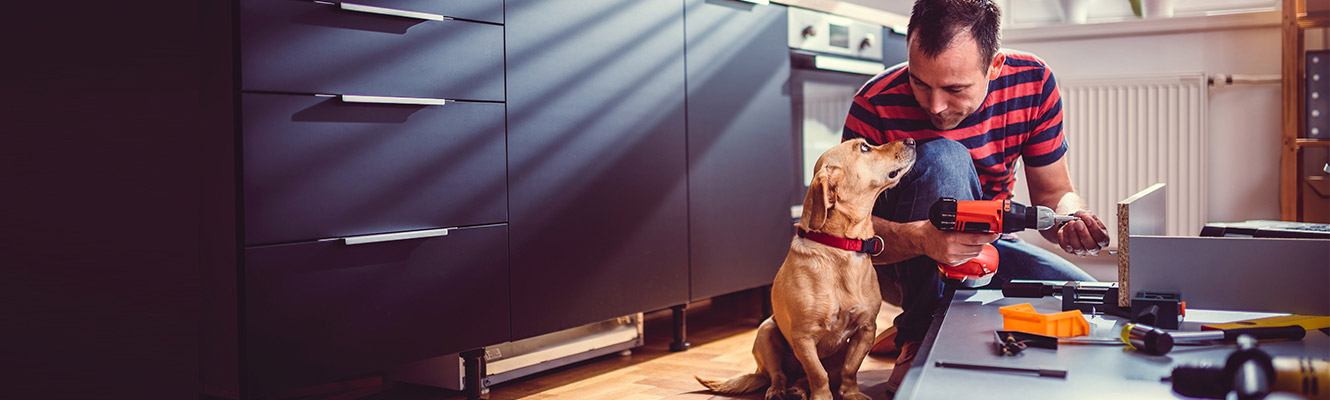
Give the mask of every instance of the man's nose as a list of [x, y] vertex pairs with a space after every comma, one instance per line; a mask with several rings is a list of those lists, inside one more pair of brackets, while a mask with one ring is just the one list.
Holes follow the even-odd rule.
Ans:
[[928, 100], [928, 104], [926, 104], [927, 111], [934, 115], [938, 115], [946, 110], [946, 103], [942, 96], [936, 95], [931, 95]]

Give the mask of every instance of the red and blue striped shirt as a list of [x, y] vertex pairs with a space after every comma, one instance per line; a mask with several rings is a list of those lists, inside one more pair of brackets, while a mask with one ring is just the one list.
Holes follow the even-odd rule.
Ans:
[[1029, 166], [1045, 166], [1057, 161], [1066, 153], [1068, 145], [1062, 131], [1062, 111], [1060, 95], [1052, 73], [1043, 60], [1031, 54], [1002, 50], [1007, 59], [999, 77], [989, 82], [989, 91], [982, 106], [952, 130], [937, 130], [913, 95], [905, 63], [888, 69], [868, 81], [856, 94], [843, 130], [843, 139], [865, 138], [874, 145], [905, 138], [920, 140], [942, 137], [958, 141], [969, 149], [986, 199], [1010, 198], [1015, 180], [1015, 163], [1019, 155]]

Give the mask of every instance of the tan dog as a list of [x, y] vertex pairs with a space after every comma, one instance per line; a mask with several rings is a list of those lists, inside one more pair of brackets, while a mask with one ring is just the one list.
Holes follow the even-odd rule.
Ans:
[[[838, 388], [839, 398], [852, 400], [869, 399], [858, 387], [857, 372], [872, 344], [876, 329], [876, 317], [882, 301], [875, 272], [868, 253], [835, 247], [822, 242], [826, 236], [863, 241], [875, 238], [870, 216], [877, 197], [900, 180], [915, 161], [914, 141], [907, 139], [873, 147], [861, 138], [839, 144], [823, 154], [815, 165], [816, 172], [804, 201], [802, 218], [796, 226], [804, 231], [793, 239], [790, 250], [776, 276], [771, 290], [773, 315], [758, 327], [753, 353], [758, 366], [756, 372], [725, 380], [697, 378], [700, 383], [717, 393], [730, 394], [750, 393], [770, 384], [765, 399], [804, 399], [806, 389], [812, 400], [831, 400], [833, 387]], [[807, 388], [801, 384], [790, 386], [789, 378], [807, 377]], [[880, 253], [882, 244], [878, 238], [876, 251]]]

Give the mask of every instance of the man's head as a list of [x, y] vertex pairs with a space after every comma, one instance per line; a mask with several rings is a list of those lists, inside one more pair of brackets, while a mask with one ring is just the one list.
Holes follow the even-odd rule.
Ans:
[[987, 95], [989, 81], [999, 76], [1005, 57], [998, 52], [1000, 11], [991, 0], [917, 0], [912, 11], [907, 33], [910, 82], [915, 97], [937, 129], [953, 129], [966, 117], [979, 108]]

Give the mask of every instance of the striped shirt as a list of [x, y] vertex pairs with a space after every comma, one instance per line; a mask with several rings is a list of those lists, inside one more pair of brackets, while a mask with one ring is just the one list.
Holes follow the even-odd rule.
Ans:
[[1045, 166], [1057, 161], [1066, 153], [1068, 146], [1062, 132], [1062, 110], [1060, 96], [1052, 73], [1042, 60], [1031, 54], [1015, 52], [1003, 49], [1006, 59], [1000, 77], [989, 82], [989, 91], [982, 106], [953, 129], [940, 131], [936, 129], [913, 95], [905, 62], [889, 69], [868, 81], [855, 95], [843, 132], [843, 139], [865, 138], [874, 145], [905, 138], [920, 140], [942, 137], [958, 141], [969, 149], [986, 199], [1010, 198], [1015, 180], [1014, 167], [1018, 155], [1028, 166]]

